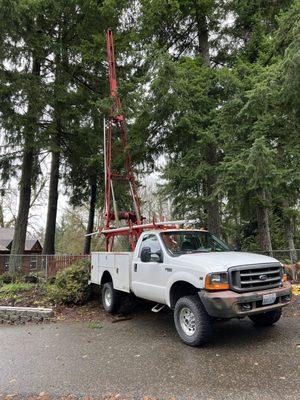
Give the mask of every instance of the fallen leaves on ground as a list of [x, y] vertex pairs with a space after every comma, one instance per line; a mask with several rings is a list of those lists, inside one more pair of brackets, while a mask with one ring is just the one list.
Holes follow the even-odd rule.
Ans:
[[[125, 395], [117, 394], [105, 396], [76, 396], [72, 394], [67, 395], [63, 396], [51, 396], [45, 392], [41, 392], [40, 394], [36, 395], [23, 396], [16, 394], [8, 394], [4, 395], [0, 393], [0, 400], [133, 400], [134, 397], [129, 397]], [[159, 398], [150, 396], [142, 396], [139, 400], [159, 400]], [[176, 400], [176, 397], [171, 397], [167, 400]]]
[[300, 295], [294, 295], [291, 302], [288, 306], [283, 308], [283, 316], [292, 317], [300, 317]]
[[292, 287], [292, 291], [293, 295], [300, 295], [300, 284], [293, 284]]

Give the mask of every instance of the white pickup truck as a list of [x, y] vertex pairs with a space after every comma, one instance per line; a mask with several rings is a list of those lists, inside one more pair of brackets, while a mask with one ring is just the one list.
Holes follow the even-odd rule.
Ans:
[[249, 317], [255, 325], [262, 326], [271, 325], [279, 320], [283, 306], [289, 304], [291, 297], [291, 284], [287, 282], [281, 263], [273, 258], [257, 254], [233, 251], [222, 241], [207, 231], [195, 229], [157, 229], [143, 232], [139, 238], [134, 252], [92, 252], [91, 283], [102, 286], [102, 300], [105, 310], [111, 313], [117, 312], [121, 306], [122, 293], [133, 293], [135, 296], [158, 303], [154, 310], [160, 310], [160, 305], [166, 305], [174, 311], [174, 320], [176, 329], [181, 339], [188, 345], [197, 346], [207, 341], [212, 334], [212, 323], [215, 318], [224, 319]]

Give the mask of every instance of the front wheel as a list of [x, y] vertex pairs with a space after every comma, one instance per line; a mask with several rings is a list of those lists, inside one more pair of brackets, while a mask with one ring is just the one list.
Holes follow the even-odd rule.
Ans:
[[177, 302], [175, 306], [174, 313], [174, 320], [176, 329], [178, 334], [184, 343], [191, 346], [198, 346], [207, 342], [210, 338], [212, 334], [211, 321], [209, 316], [203, 306], [197, 295], [191, 295], [180, 298]]
[[270, 326], [277, 322], [280, 318], [282, 313], [282, 310], [280, 309], [276, 309], [278, 310], [275, 310], [260, 314], [249, 316], [250, 320], [251, 319], [255, 326]]
[[102, 303], [105, 310], [106, 311], [112, 314], [116, 313], [119, 311], [121, 304], [121, 293], [113, 288], [113, 284], [112, 282], [108, 282], [103, 285], [102, 292]]

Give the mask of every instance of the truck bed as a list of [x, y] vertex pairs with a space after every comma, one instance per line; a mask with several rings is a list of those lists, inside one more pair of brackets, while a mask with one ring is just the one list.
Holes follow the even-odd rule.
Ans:
[[118, 290], [130, 293], [130, 268], [132, 264], [133, 252], [92, 252], [91, 257], [91, 263], [92, 267], [91, 272], [91, 283], [99, 285], [101, 284], [101, 280], [104, 272], [108, 271], [112, 277], [114, 284], [114, 288]]

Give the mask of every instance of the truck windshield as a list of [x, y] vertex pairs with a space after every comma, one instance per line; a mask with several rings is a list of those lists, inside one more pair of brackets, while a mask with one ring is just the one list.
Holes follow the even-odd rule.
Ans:
[[161, 233], [162, 240], [166, 248], [170, 253], [174, 255], [178, 255], [190, 253], [205, 252], [222, 252], [232, 250], [225, 243], [213, 235], [208, 232], [204, 231], [174, 231], [170, 232], [165, 232]]

